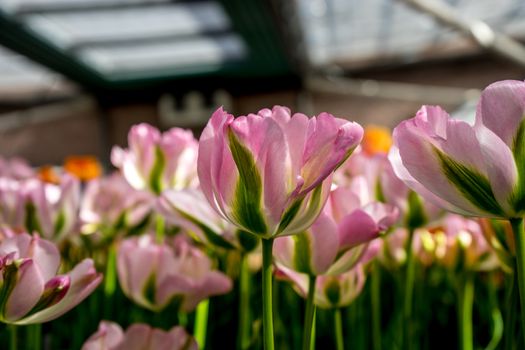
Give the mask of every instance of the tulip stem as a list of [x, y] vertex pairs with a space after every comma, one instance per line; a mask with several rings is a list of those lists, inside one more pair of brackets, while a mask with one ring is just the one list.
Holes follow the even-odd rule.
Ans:
[[506, 311], [504, 327], [505, 336], [504, 339], [505, 350], [512, 350], [513, 348], [515, 332], [516, 314], [515, 310], [518, 308], [518, 295], [516, 286], [517, 284], [517, 278], [516, 267], [507, 282], [506, 291], [507, 289], [506, 303], [505, 307]]
[[336, 346], [336, 350], [344, 350], [343, 324], [341, 312], [341, 308], [336, 308], [334, 311], [334, 324], [335, 332]]
[[106, 269], [104, 277], [104, 302], [103, 313], [105, 318], [110, 318], [114, 315], [115, 311], [115, 301], [114, 296], [116, 288], [117, 280], [116, 273], [117, 275], [116, 259], [117, 261], [116, 254], [116, 242], [113, 242], [108, 248], [107, 256]]
[[[519, 295], [520, 296], [521, 314], [525, 314], [525, 235], [523, 224], [524, 226], [523, 218], [515, 218], [510, 220], [514, 235], [516, 250], [516, 261], [517, 269], [518, 286], [515, 285], [514, 288], [518, 287]], [[521, 321], [522, 336], [525, 340], [525, 317], [520, 317]]]
[[9, 335], [9, 349], [12, 350], [17, 350], [18, 348], [18, 333], [17, 335], [18, 326], [16, 325], [10, 324], [12, 325], [8, 325]]
[[263, 264], [262, 269], [262, 277], [263, 321], [264, 350], [274, 350], [273, 314], [272, 307], [272, 260], [273, 238], [269, 239], [262, 239]]
[[405, 248], [406, 252], [405, 288], [403, 308], [404, 339], [405, 349], [412, 349], [413, 340], [412, 327], [412, 318], [413, 296], [415, 273], [415, 261], [412, 247], [414, 235], [414, 229], [410, 229], [406, 246]]
[[237, 348], [241, 350], [248, 350], [250, 343], [251, 316], [250, 313], [250, 292], [251, 277], [248, 264], [248, 254], [243, 253], [241, 257], [240, 273], [239, 278], [239, 303], [238, 338], [238, 343]]
[[497, 293], [495, 285], [495, 279], [496, 275], [491, 272], [489, 284], [488, 282], [489, 302], [491, 307], [492, 323], [492, 336], [490, 341], [485, 350], [495, 350], [497, 349], [502, 337], [504, 328], [501, 311], [500, 310], [497, 299]]
[[306, 310], [303, 330], [304, 328], [303, 341], [303, 350], [309, 350], [311, 347], [311, 343], [316, 341], [312, 335], [313, 327], [315, 320], [315, 305], [314, 301], [316, 280], [316, 275], [310, 275], [309, 277], [308, 292], [306, 304]]
[[156, 218], [156, 223], [155, 227], [156, 239], [157, 243], [162, 244], [164, 240], [165, 226], [164, 218], [161, 215], [157, 215]]
[[472, 318], [472, 313], [474, 294], [474, 282], [473, 275], [467, 272], [460, 279], [460, 284], [458, 290], [458, 317], [460, 345], [460, 350], [473, 350], [473, 341]]
[[199, 349], [205, 349], [206, 341], [207, 330], [209, 307], [209, 299], [201, 301], [197, 307], [195, 320], [194, 327], [194, 336], [199, 346]]
[[28, 325], [29, 336], [29, 340], [31, 344], [31, 349], [34, 350], [40, 350], [41, 348], [41, 341], [42, 343], [41, 337], [42, 327], [41, 329], [41, 324], [34, 324], [29, 326]]
[[371, 298], [372, 320], [372, 348], [375, 350], [381, 350], [382, 345], [381, 334], [381, 297], [380, 293], [381, 283], [381, 272], [379, 268], [379, 264], [376, 260], [373, 264], [371, 274]]

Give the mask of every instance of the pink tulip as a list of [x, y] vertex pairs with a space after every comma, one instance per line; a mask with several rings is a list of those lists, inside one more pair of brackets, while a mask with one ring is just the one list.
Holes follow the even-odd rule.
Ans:
[[[344, 273], [337, 275], [324, 275], [316, 278], [314, 298], [314, 304], [322, 308], [340, 308], [350, 305], [361, 293], [365, 284], [366, 278], [362, 265], [358, 264], [352, 269]], [[299, 295], [306, 299], [308, 291], [309, 279], [308, 274], [304, 274], [282, 267], [278, 269], [278, 276], [293, 283], [294, 288]]]
[[199, 242], [217, 247], [229, 249], [241, 249], [247, 251], [253, 250], [258, 243], [251, 234], [241, 232], [237, 227], [222, 218], [210, 205], [203, 194], [199, 189], [185, 189], [183, 190], [170, 190], [164, 191], [157, 202], [157, 209], [167, 220], [167, 222], [181, 227], [194, 239]]
[[129, 149], [125, 150], [117, 146], [113, 147], [111, 158], [114, 165], [121, 170], [124, 176], [131, 186], [138, 190], [148, 190], [158, 195], [166, 189], [179, 189], [197, 185], [196, 164], [198, 144], [191, 131], [178, 128], [173, 128], [163, 133], [150, 125], [143, 123], [132, 127], [128, 135], [128, 143]]
[[329, 193], [332, 172], [345, 161], [361, 140], [363, 131], [358, 124], [335, 118], [326, 112], [309, 120], [305, 115], [298, 113], [291, 116], [290, 110], [284, 107], [276, 106], [272, 110], [264, 109], [258, 113], [236, 118], [219, 108], [212, 116], [203, 132], [199, 142], [198, 173], [202, 190], [213, 208], [226, 219], [244, 230], [265, 238], [298, 233], [309, 227], [320, 213]]
[[134, 190], [119, 173], [115, 173], [107, 177], [98, 178], [89, 182], [83, 195], [80, 211], [80, 218], [82, 225], [81, 229], [83, 233], [88, 234], [96, 232], [114, 232], [120, 230], [133, 228], [142, 223], [148, 216], [153, 209], [155, 199], [149, 192]]
[[525, 83], [520, 81], [501, 81], [488, 86], [483, 92], [477, 109], [475, 126], [462, 121], [449, 118], [448, 114], [439, 107], [425, 106], [421, 108], [415, 117], [398, 125], [394, 131], [395, 146], [390, 153], [390, 158], [397, 175], [411, 188], [427, 199], [446, 209], [457, 213], [476, 216], [508, 218], [521, 217], [525, 211], [525, 193], [521, 171], [525, 162], [525, 154], [521, 142], [525, 137]]
[[274, 256], [278, 265], [311, 275], [340, 274], [352, 268], [360, 259], [366, 250], [368, 243], [385, 231], [397, 220], [398, 212], [397, 207], [377, 202], [364, 203], [358, 192], [360, 188], [353, 190], [349, 188], [339, 187], [330, 193], [329, 199], [323, 212], [309, 229], [298, 235], [277, 238], [274, 242]]
[[169, 331], [153, 328], [145, 324], [133, 324], [124, 332], [120, 326], [114, 322], [102, 321], [97, 332], [92, 335], [82, 346], [82, 350], [161, 350], [198, 350], [198, 346], [196, 342], [182, 327], [178, 326], [174, 327]]
[[122, 242], [118, 250], [117, 263], [119, 282], [125, 294], [136, 303], [146, 308], [156, 311], [161, 310], [174, 301], [180, 302], [180, 308], [184, 311], [192, 311], [199, 302], [213, 295], [225, 294], [232, 289], [232, 281], [221, 272], [212, 270], [211, 261], [203, 252], [190, 245], [183, 236], [177, 236], [172, 247], [166, 244], [157, 244], [149, 234], [143, 236], [127, 239]]
[[0, 157], [0, 177], [5, 177], [18, 180], [27, 179], [35, 177], [36, 175], [35, 171], [31, 167], [28, 162], [24, 159], [16, 157], [10, 158], [6, 158]]
[[451, 269], [464, 269], [472, 271], [483, 271], [492, 270], [499, 267], [498, 259], [495, 253], [485, 239], [483, 235], [481, 226], [477, 221], [456, 215], [450, 214], [443, 219], [441, 226], [433, 227], [426, 230], [419, 230], [416, 239], [420, 242], [416, 242], [416, 245], [421, 247], [418, 250], [418, 255], [424, 264], [428, 265], [433, 263], [437, 263]]
[[76, 179], [68, 175], [62, 175], [60, 184], [45, 183], [37, 179], [19, 180], [0, 178], [0, 217], [3, 223], [19, 229], [24, 229], [30, 232], [36, 231], [47, 239], [59, 242], [76, 228], [80, 198], [80, 184]]
[[2, 281], [0, 295], [4, 299], [0, 300], [2, 321], [6, 323], [23, 324], [29, 324], [46, 322], [57, 318], [77, 305], [89, 295], [98, 285], [102, 279], [102, 275], [95, 272], [92, 259], [87, 259], [79, 263], [72, 271], [65, 275], [56, 275], [60, 262], [60, 255], [56, 246], [52, 243], [35, 236], [22, 233], [4, 239], [0, 244], [0, 268], [2, 272]]
[[379, 201], [392, 205], [398, 208], [400, 212], [399, 216], [401, 224], [415, 227], [420, 226], [429, 221], [433, 221], [442, 215], [442, 210], [431, 203], [422, 200], [417, 196], [397, 177], [387, 156], [384, 152], [371, 155], [361, 150], [353, 154], [349, 159], [334, 175], [334, 182], [341, 186], [350, 187], [354, 188], [359, 187], [360, 196], [364, 202]]

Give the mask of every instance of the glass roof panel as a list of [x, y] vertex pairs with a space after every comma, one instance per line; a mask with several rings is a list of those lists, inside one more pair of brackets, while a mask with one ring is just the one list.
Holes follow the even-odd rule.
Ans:
[[0, 100], [18, 99], [27, 97], [45, 91], [49, 96], [61, 91], [64, 92], [67, 90], [72, 91], [72, 86], [64, 77], [41, 66], [20, 55], [0, 46]]
[[121, 74], [137, 72], [161, 70], [188, 69], [197, 67], [219, 65], [244, 58], [247, 53], [246, 45], [237, 34], [226, 34], [226, 35], [210, 37], [196, 36], [187, 39], [145, 43], [132, 45], [90, 47], [80, 50], [79, 54], [82, 59], [105, 74]]
[[[351, 65], [353, 62], [366, 64], [369, 60], [393, 57], [408, 61], [414, 61], [427, 56], [432, 52], [442, 53], [443, 49], [457, 47], [466, 42], [465, 35], [453, 31], [436, 22], [431, 16], [413, 9], [400, 1], [388, 0], [297, 0], [299, 16], [305, 39], [309, 58], [314, 65], [323, 65], [335, 62], [345, 62]], [[480, 19], [485, 21], [496, 29], [520, 38], [525, 38], [525, 22], [522, 18], [525, 14], [525, 0], [499, 0], [496, 7], [494, 0], [442, 0], [455, 7], [461, 15], [473, 19]]]
[[229, 29], [231, 25], [228, 17], [220, 5], [214, 2], [197, 2], [137, 7], [130, 7], [68, 12], [47, 12], [24, 16], [25, 23], [35, 32], [63, 48], [75, 46], [164, 38], [213, 32], [220, 32]]
[[77, 9], [97, 7], [111, 7], [121, 5], [153, 4], [158, 3], [165, 3], [171, 0], [2, 0], [0, 7], [9, 12], [39, 11], [60, 10], [65, 8], [72, 9]]

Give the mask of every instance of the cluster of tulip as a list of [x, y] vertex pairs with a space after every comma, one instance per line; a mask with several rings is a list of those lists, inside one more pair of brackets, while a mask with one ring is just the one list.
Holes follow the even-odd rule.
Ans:
[[[9, 326], [0, 334], [12, 348], [81, 348], [87, 350], [232, 348], [252, 348], [311, 348], [321, 339], [339, 350], [352, 343], [352, 348], [396, 349], [433, 348], [445, 340], [429, 336], [429, 330], [440, 326], [450, 332], [450, 306], [456, 304], [459, 348], [469, 350], [486, 342], [487, 349], [495, 349], [502, 343], [509, 349], [525, 345], [517, 325], [525, 299], [525, 236], [522, 217], [525, 213], [525, 100], [525, 82], [505, 81], [492, 84], [481, 95], [474, 126], [451, 118], [439, 107], [424, 106], [413, 119], [402, 122], [392, 133], [380, 127], [366, 127], [323, 113], [312, 119], [279, 106], [236, 118], [219, 108], [211, 117], [198, 142], [190, 131], [175, 128], [163, 133], [148, 124], [138, 124], [129, 131], [128, 148], [114, 147], [110, 158], [117, 171], [102, 177], [100, 165], [91, 158], [71, 158], [63, 167], [34, 169], [20, 159], [0, 160], [0, 320]], [[302, 309], [290, 288], [307, 301]], [[475, 293], [487, 304], [474, 308]], [[501, 298], [506, 303], [505, 323], [500, 311]], [[473, 308], [479, 321], [473, 328]]]

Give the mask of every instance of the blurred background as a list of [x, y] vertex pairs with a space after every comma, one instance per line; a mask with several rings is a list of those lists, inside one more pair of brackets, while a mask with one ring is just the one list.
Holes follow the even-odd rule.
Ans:
[[93, 154], [107, 164], [111, 145], [125, 144], [128, 127], [143, 120], [163, 128], [179, 126], [199, 131], [216, 108], [221, 105], [234, 114], [246, 114], [278, 103], [311, 115], [324, 111], [362, 123], [394, 126], [401, 120], [412, 116], [422, 104], [439, 104], [460, 117], [472, 119], [480, 89], [496, 80], [525, 78], [525, 49], [519, 40], [525, 40], [525, 0], [216, 0], [188, 1], [150, 0], [0, 0], [0, 156], [23, 156], [35, 165], [50, 163], [60, 164], [68, 154]]

